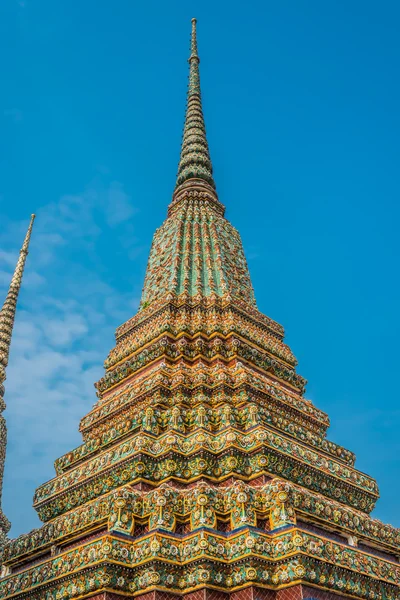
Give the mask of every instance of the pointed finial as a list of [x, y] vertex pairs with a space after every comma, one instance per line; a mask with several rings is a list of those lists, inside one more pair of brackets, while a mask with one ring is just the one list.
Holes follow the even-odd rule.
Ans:
[[192, 18], [191, 22], [192, 22], [191, 43], [191, 55], [189, 59], [189, 61], [195, 58], [200, 62], [199, 55], [198, 57], [197, 40], [197, 29], [196, 31], [197, 20], [196, 18]]
[[3, 306], [0, 312], [0, 412], [5, 409], [3, 397], [4, 393], [3, 383], [6, 377], [5, 368], [8, 364], [9, 353], [17, 303], [23, 275], [35, 215], [32, 215], [28, 229], [22, 246], [14, 273], [12, 277], [8, 293]]
[[215, 191], [215, 184], [212, 173], [212, 166], [206, 136], [205, 126], [202, 108], [200, 84], [199, 64], [200, 60], [198, 55], [197, 40], [197, 31], [196, 27], [197, 21], [194, 17], [192, 20], [191, 43], [191, 53], [188, 60], [189, 64], [189, 83], [187, 97], [187, 105], [183, 137], [176, 187], [177, 188], [182, 184], [192, 179], [206, 181]]
[[2, 414], [6, 406], [4, 400], [4, 382], [6, 378], [6, 368], [8, 364], [9, 354], [16, 310], [17, 303], [23, 275], [35, 215], [32, 215], [30, 222], [19, 256], [6, 299], [0, 313], [0, 551], [6, 540], [8, 532], [10, 528], [10, 523], [4, 514], [1, 505], [7, 438], [7, 429], [5, 420]]
[[[20, 258], [17, 264], [17, 266], [11, 281], [10, 287], [17, 286], [15, 285], [20, 285], [24, 268], [26, 257], [28, 253], [29, 246], [33, 224], [36, 216], [32, 213], [29, 226], [22, 246], [20, 252]], [[25, 257], [23, 260], [23, 254]]]
[[190, 56], [188, 60], [190, 66], [189, 75], [188, 102], [189, 102], [191, 96], [198, 93], [199, 97], [201, 93], [200, 88], [200, 80], [199, 67], [200, 59], [198, 55], [197, 40], [197, 31], [196, 29], [197, 19], [193, 18], [192, 20], [191, 43], [191, 52]]

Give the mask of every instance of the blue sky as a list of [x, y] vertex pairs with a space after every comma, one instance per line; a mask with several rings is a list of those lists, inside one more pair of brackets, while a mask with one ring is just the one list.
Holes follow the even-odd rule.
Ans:
[[2, 66], [0, 173], [0, 290], [4, 295], [31, 212], [38, 213], [17, 318], [6, 391], [9, 440], [3, 504], [16, 536], [39, 524], [31, 505], [35, 487], [53, 475], [53, 460], [79, 443], [78, 422], [95, 401], [93, 384], [102, 374], [102, 363], [113, 342], [114, 329], [134, 313], [139, 300], [152, 234], [164, 219], [174, 186], [184, 114], [190, 19], [197, 16], [205, 116], [218, 191], [230, 220], [241, 232], [260, 310], [285, 325], [288, 341], [299, 360], [299, 372], [309, 380], [306, 396], [331, 416], [330, 438], [356, 452], [358, 468], [377, 478], [382, 492], [374, 516], [399, 527], [400, 464], [398, 367], [400, 326], [399, 237], [400, 84], [398, 75], [400, 6], [398, 2], [285, 0], [274, 2], [217, 2], [105, 0], [6, 0], [0, 6], [0, 38]]

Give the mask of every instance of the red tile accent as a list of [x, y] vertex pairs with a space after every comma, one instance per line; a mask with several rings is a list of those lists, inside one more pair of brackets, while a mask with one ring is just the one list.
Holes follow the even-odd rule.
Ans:
[[270, 524], [269, 519], [265, 519], [257, 518], [257, 528], [261, 529], [265, 531], [270, 531]]
[[358, 542], [357, 547], [361, 550], [374, 555], [380, 558], [398, 563], [400, 562], [398, 558], [392, 554], [378, 550], [366, 544]]
[[201, 589], [203, 590], [199, 590], [186, 594], [183, 596], [184, 600], [206, 600], [205, 597], [206, 593], [206, 589]]
[[226, 487], [232, 485], [236, 482], [241, 480], [235, 477], [229, 477], [221, 483], [221, 487]]
[[51, 552], [47, 552], [34, 560], [24, 563], [23, 563], [19, 566], [13, 567], [12, 571], [13, 575], [18, 573], [23, 570], [27, 568], [30, 568], [42, 561], [47, 560], [51, 557]]
[[165, 592], [156, 590], [154, 593], [154, 600], [178, 600], [179, 596], [169, 592]]
[[154, 591], [143, 594], [141, 594], [135, 597], [135, 600], [155, 600], [155, 593]]
[[303, 594], [302, 598], [305, 600], [311, 599], [320, 600], [344, 600], [345, 598], [349, 598], [349, 596], [344, 595], [308, 586], [302, 586], [302, 590]]
[[147, 491], [154, 488], [153, 487], [153, 486], [144, 482], [136, 482], [138, 483], [130, 484], [130, 486], [133, 490], [134, 489], [141, 491]]
[[108, 532], [106, 528], [103, 529], [92, 534], [87, 536], [85, 536], [69, 544], [64, 545], [60, 547], [60, 551], [64, 552], [64, 551], [73, 549], [74, 548], [84, 544], [103, 535]]
[[276, 593], [275, 591], [263, 588], [259, 588], [255, 587], [254, 590], [253, 597], [254, 595], [254, 600], [276, 600]]
[[182, 535], [187, 534], [191, 532], [190, 523], [188, 522], [186, 523], [177, 523], [175, 530], [175, 533]]
[[135, 524], [134, 530], [133, 533], [133, 537], [135, 537], [135, 538], [145, 534], [146, 532], [147, 534], [149, 530], [148, 528], [148, 524]]
[[230, 600], [230, 595], [221, 591], [217, 590], [207, 589], [205, 591], [205, 600]]
[[230, 596], [230, 600], [256, 600], [257, 596], [255, 595], [256, 591], [256, 587], [255, 589], [253, 585], [248, 587], [231, 593]]
[[322, 528], [312, 524], [298, 520], [297, 524], [300, 528], [318, 534], [316, 535], [321, 535], [328, 538], [341, 543], [347, 543], [347, 538], [334, 532], [328, 531]]
[[278, 591], [276, 596], [276, 600], [302, 600], [303, 597], [302, 592], [302, 587], [301, 585], [297, 585], [289, 588], [285, 588]]
[[216, 529], [219, 531], [223, 532], [227, 532], [231, 531], [231, 526], [229, 521], [227, 521], [217, 520]]
[[[90, 535], [83, 536], [74, 542], [57, 547], [58, 553], [66, 551], [82, 545], [86, 543], [91, 540], [95, 539], [107, 532], [107, 529], [102, 529]], [[23, 564], [19, 567], [14, 567], [12, 571], [14, 575], [15, 574], [29, 567], [29, 568], [40, 562], [44, 560], [48, 560], [51, 556], [51, 552], [47, 552], [47, 553], [40, 556], [34, 560]]]
[[120, 596], [122, 595], [106, 592], [102, 592], [104, 593], [97, 594], [96, 596], [92, 596], [86, 600], [128, 600], [126, 596]]
[[265, 475], [261, 475], [258, 477], [253, 479], [248, 483], [252, 486], [260, 486], [264, 485], [273, 478], [270, 477]]
[[[167, 484], [171, 487], [177, 489], [186, 489], [184, 488], [189, 487], [191, 486], [187, 486], [186, 483], [180, 482], [175, 480], [172, 480], [167, 482]], [[194, 484], [196, 483], [195, 481]]]

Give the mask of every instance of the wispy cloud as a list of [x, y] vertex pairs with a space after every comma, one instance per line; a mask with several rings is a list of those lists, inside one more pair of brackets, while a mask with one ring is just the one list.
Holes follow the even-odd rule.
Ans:
[[[119, 228], [122, 236], [126, 228], [132, 228], [131, 219], [136, 209], [121, 183], [113, 182], [107, 185], [95, 180], [80, 194], [68, 194], [41, 209], [35, 223], [15, 327], [6, 384], [7, 421], [9, 433], [4, 490], [4, 511], [13, 523], [12, 536], [37, 526], [38, 522], [31, 505], [34, 489], [41, 483], [54, 476], [53, 463], [54, 459], [82, 442], [78, 429], [80, 418], [89, 410], [96, 399], [93, 384], [103, 373], [102, 363], [113, 342], [113, 331], [116, 325], [135, 311], [138, 299], [113, 288], [96, 267], [98, 242], [108, 227]], [[16, 244], [22, 241], [27, 223], [11, 222], [0, 232], [0, 293], [5, 294], [18, 254]], [[87, 260], [79, 260], [83, 255]]]
[[127, 220], [135, 213], [135, 209], [130, 201], [129, 197], [124, 191], [120, 183], [113, 181], [107, 192], [107, 221], [110, 226], [115, 226]]

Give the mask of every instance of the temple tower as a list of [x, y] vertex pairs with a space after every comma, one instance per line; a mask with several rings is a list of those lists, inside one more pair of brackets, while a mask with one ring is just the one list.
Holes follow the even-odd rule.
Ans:
[[2, 498], [4, 471], [7, 441], [7, 431], [6, 422], [3, 413], [6, 407], [4, 399], [5, 390], [4, 385], [6, 378], [6, 368], [8, 364], [10, 348], [18, 298], [21, 286], [26, 259], [28, 253], [31, 234], [35, 215], [32, 215], [30, 223], [19, 256], [17, 263], [4, 304], [0, 311], [0, 547], [1, 549], [6, 541], [7, 535], [11, 525], [7, 518], [3, 513], [1, 500]]
[[9, 574], [0, 581], [0, 599], [37, 600], [120, 600], [133, 597], [142, 600], [292, 600], [337, 600], [344, 598], [395, 600], [400, 598], [400, 531], [369, 516], [379, 495], [375, 480], [355, 468], [355, 454], [327, 439], [328, 416], [304, 397], [306, 380], [296, 372], [296, 358], [285, 343], [283, 327], [258, 311], [240, 236], [225, 217], [225, 208], [217, 196], [202, 110], [196, 30], [193, 19], [186, 116], [177, 181], [165, 221], [154, 234], [139, 312], [116, 330], [116, 345], [105, 360], [105, 375], [96, 383], [97, 401], [80, 423], [83, 443], [55, 461], [55, 477], [37, 488], [33, 502], [43, 526], [6, 544], [3, 560]]

